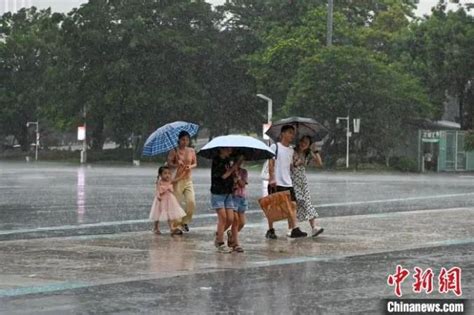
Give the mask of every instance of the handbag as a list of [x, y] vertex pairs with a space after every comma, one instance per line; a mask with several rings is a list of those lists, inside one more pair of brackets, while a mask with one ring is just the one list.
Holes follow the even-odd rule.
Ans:
[[292, 211], [294, 211], [291, 202], [291, 196], [289, 191], [282, 191], [278, 192], [272, 193], [265, 197], [259, 199], [258, 202], [268, 220], [272, 222], [288, 219]]

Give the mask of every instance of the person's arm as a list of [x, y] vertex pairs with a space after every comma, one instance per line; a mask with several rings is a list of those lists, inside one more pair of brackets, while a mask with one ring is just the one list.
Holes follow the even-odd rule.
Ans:
[[194, 150], [195, 149], [190, 149], [191, 151], [191, 156], [192, 162], [191, 160], [191, 165], [186, 166], [186, 169], [192, 169], [197, 167], [197, 159], [196, 154]]
[[[275, 159], [273, 158], [269, 160], [268, 161], [268, 167], [269, 179], [269, 183], [270, 185], [274, 185], [276, 184], [275, 173]], [[276, 154], [277, 148], [277, 144], [275, 144], [270, 147]]]
[[166, 189], [160, 188], [160, 201], [161, 199], [161, 198], [164, 194], [168, 192], [168, 190]]
[[299, 165], [304, 165], [305, 163], [305, 161], [304, 160], [300, 158], [300, 154], [295, 151], [293, 155], [293, 166], [296, 167], [301, 166]]
[[181, 176], [175, 176], [172, 180], [172, 184], [174, 184], [178, 182], [179, 181], [184, 178], [184, 174], [181, 174]]
[[275, 161], [274, 159], [270, 159], [268, 164], [269, 170], [269, 183], [272, 184], [276, 184], [275, 175]]
[[226, 171], [222, 176], [222, 179], [225, 179], [234, 174], [239, 168], [244, 160], [244, 156], [242, 155], [240, 156], [239, 156], [238, 160], [234, 162], [233, 166]]
[[155, 185], [156, 192], [156, 196], [159, 201], [161, 201], [161, 197], [162, 193], [161, 188], [159, 181], [157, 181]]
[[177, 158], [177, 154], [175, 149], [174, 149], [170, 151], [168, 155], [167, 162], [170, 167], [176, 168], [178, 166], [178, 162], [176, 156]]
[[238, 168], [239, 166], [239, 162], [235, 163], [234, 164], [234, 165], [227, 170], [221, 177], [223, 178], [221, 179], [226, 179], [230, 176], [233, 175]]
[[238, 178], [238, 179], [237, 183], [240, 188], [245, 188], [245, 187], [248, 183], [248, 172], [245, 170], [242, 171], [242, 176]]
[[321, 157], [319, 153], [319, 151], [314, 151], [316, 152], [311, 152], [312, 157], [316, 165], [320, 167], [323, 167], [323, 163]]

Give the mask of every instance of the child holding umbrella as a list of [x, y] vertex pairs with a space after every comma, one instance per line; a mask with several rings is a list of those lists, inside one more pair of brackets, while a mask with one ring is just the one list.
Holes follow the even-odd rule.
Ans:
[[232, 152], [232, 148], [225, 147], [223, 148], [219, 148], [219, 153], [212, 159], [211, 178], [211, 206], [216, 212], [218, 217], [216, 238], [215, 243], [218, 252], [226, 253], [231, 251], [225, 247], [224, 238], [224, 233], [232, 224], [234, 220], [234, 212], [235, 208], [233, 196], [234, 180], [233, 175], [240, 165], [240, 161], [238, 161], [231, 166], [231, 161], [230, 156]]

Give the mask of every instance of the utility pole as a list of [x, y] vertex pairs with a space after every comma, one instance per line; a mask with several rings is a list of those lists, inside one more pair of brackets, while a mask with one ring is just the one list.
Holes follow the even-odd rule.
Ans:
[[86, 117], [86, 106], [85, 104], [83, 108], [84, 122], [83, 126], [84, 128], [84, 134], [83, 147], [81, 153], [81, 164], [83, 164], [87, 163], [87, 136]]
[[37, 121], [35, 122], [27, 122], [26, 126], [27, 128], [31, 125], [36, 125], [36, 134], [35, 151], [35, 161], [39, 160], [38, 159], [39, 141], [40, 141], [39, 126], [39, 122]]

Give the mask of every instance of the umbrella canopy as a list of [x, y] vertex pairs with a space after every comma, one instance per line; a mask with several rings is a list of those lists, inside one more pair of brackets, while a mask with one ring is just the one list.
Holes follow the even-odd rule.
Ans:
[[184, 131], [188, 133], [191, 137], [197, 134], [199, 127], [197, 124], [181, 121], [177, 121], [172, 123], [167, 124], [159, 128], [151, 134], [145, 142], [142, 155], [147, 156], [152, 156], [167, 152], [177, 147], [178, 143], [178, 137], [180, 132]]
[[220, 136], [213, 139], [202, 148], [197, 154], [205, 158], [211, 159], [218, 155], [219, 151], [219, 148], [233, 148], [233, 156], [243, 155], [246, 161], [252, 161], [274, 158], [274, 153], [266, 144], [259, 140], [249, 136], [235, 135], [228, 135], [226, 136]]
[[275, 121], [272, 125], [267, 131], [266, 133], [270, 138], [276, 142], [278, 142], [281, 131], [281, 127], [285, 125], [292, 125], [295, 127], [297, 134], [297, 139], [305, 135], [310, 136], [313, 142], [321, 141], [328, 133], [328, 129], [316, 120], [310, 118], [296, 117], [291, 117]]

